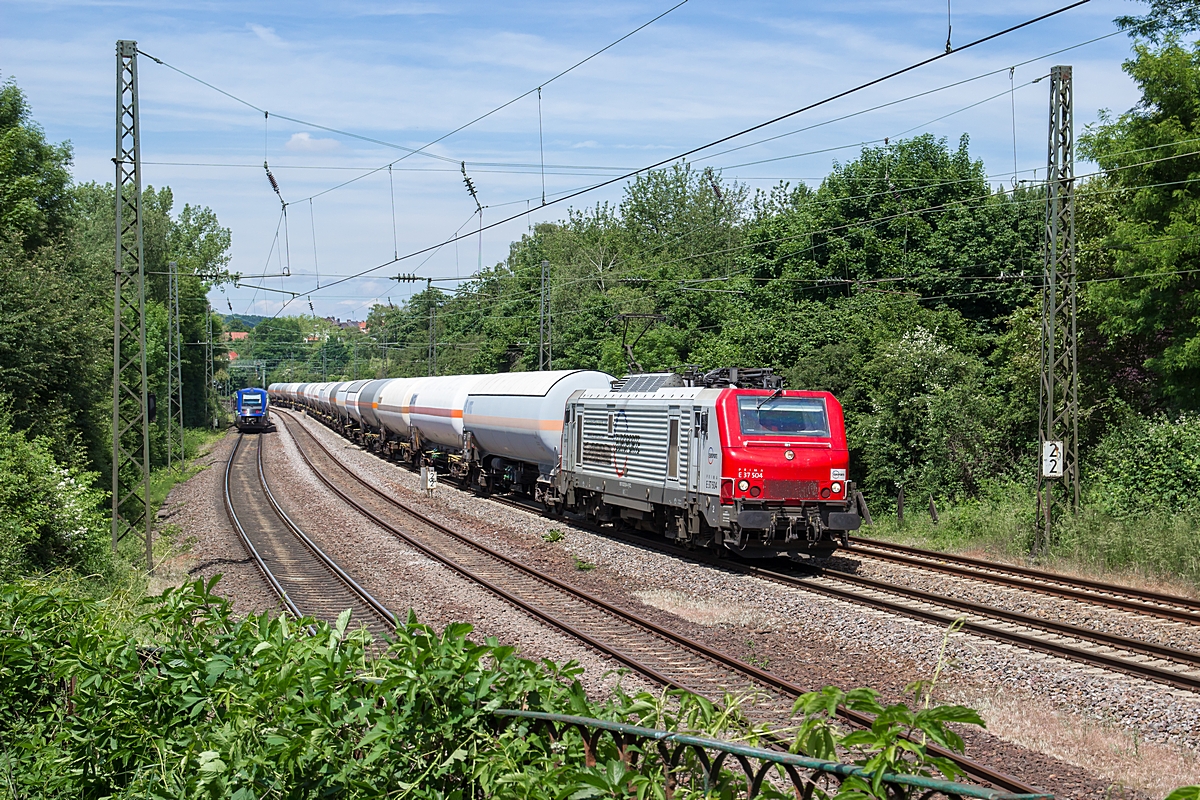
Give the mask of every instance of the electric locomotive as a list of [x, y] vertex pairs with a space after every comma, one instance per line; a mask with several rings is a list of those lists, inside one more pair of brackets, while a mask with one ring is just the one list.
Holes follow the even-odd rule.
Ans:
[[687, 546], [719, 547], [752, 557], [788, 554], [827, 556], [861, 526], [860, 499], [848, 477], [849, 459], [841, 406], [831, 393], [783, 390], [781, 379], [766, 370], [723, 369], [705, 373], [631, 375], [607, 391], [582, 391], [572, 396], [565, 408], [561, 467], [546, 498], [565, 509], [582, 509], [599, 521], [620, 521], [642, 530], [657, 531]]
[[769, 371], [732, 369], [642, 374], [619, 379], [592, 369], [305, 384], [274, 384], [269, 389], [278, 401], [300, 407], [372, 451], [417, 467], [430, 459], [438, 469], [480, 493], [505, 492], [527, 496], [552, 513], [581, 515], [602, 524], [623, 525], [664, 535], [682, 545], [735, 551], [746, 556], [829, 555], [860, 527], [866, 503], [848, 479], [849, 459], [841, 406], [831, 393], [782, 389], [782, 380]]
[[267, 432], [276, 430], [270, 419], [270, 412], [268, 391], [260, 388], [246, 388], [238, 390], [236, 394], [235, 423], [238, 430], [244, 432]]

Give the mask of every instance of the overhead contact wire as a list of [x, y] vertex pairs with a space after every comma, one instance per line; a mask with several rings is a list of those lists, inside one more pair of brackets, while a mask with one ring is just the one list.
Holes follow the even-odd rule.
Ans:
[[[545, 205], [554, 205], [600, 188], [632, 178], [639, 174], [665, 165], [752, 132], [858, 92], [950, 56], [980, 45], [1086, 4], [1092, 0], [1077, 0], [1075, 2], [972, 41], [948, 53], [941, 53], [824, 98], [797, 109], [646, 166], [549, 201]], [[386, 267], [393, 263], [425, 253], [439, 245], [432, 245], [407, 254], [400, 259], [391, 260], [351, 275], [327, 285], [328, 288], [345, 281], [354, 279]], [[491, 229], [520, 218], [524, 214], [517, 214], [492, 223], [481, 229]]]

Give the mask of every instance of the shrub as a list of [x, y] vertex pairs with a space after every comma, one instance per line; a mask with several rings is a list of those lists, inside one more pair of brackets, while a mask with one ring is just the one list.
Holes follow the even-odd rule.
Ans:
[[1200, 514], [1200, 416], [1186, 415], [1172, 421], [1164, 417], [1149, 419], [1132, 416], [1117, 426], [1103, 439], [1090, 460], [1086, 484], [1092, 500], [1111, 515], [1121, 518], [1167, 513]]
[[31, 438], [11, 429], [8, 414], [0, 414], [0, 580], [10, 580], [19, 576], [34, 575], [65, 568], [84, 573], [110, 573], [112, 569], [109, 541], [109, 526], [102, 507], [106, 499], [105, 493], [92, 487], [96, 474], [62, 466], [53, 458], [51, 439], [41, 436]]
[[[613, 796], [662, 797], [666, 765], [653, 745], [641, 747], [642, 762], [632, 771], [608, 737], [592, 750], [597, 765], [589, 768], [583, 741], [575, 732], [555, 739], [521, 719], [505, 724], [492, 712], [504, 707], [596, 717], [756, 744], [763, 729], [751, 727], [733, 696], [718, 704], [682, 691], [628, 695], [619, 688], [604, 706], [588, 701], [579, 682], [580, 667], [522, 659], [494, 641], [472, 642], [469, 624], [449, 625], [441, 634], [409, 617], [385, 646], [352, 625], [348, 610], [334, 624], [259, 615], [236, 621], [227, 602], [211, 593], [215, 582], [195, 582], [138, 604], [125, 592], [100, 600], [79, 598], [78, 587], [60, 579], [0, 585], [0, 797], [158, 798], [412, 798], [522, 797], [540, 800]], [[956, 707], [910, 710], [903, 703], [884, 707], [869, 689], [844, 693], [829, 687], [798, 702], [804, 728], [796, 748], [828, 758], [844, 747], [870, 768], [930, 775], [954, 775], [954, 769], [898, 736], [916, 733], [958, 750], [963, 742], [944, 723], [978, 723], [972, 712]], [[831, 718], [833, 706], [842, 701], [879, 715], [871, 730], [844, 735]], [[729, 773], [710, 791], [694, 782], [678, 787], [678, 797], [729, 797], [741, 779]], [[879, 784], [860, 781], [843, 787], [861, 799], [881, 796]], [[767, 783], [763, 798], [788, 797]]]

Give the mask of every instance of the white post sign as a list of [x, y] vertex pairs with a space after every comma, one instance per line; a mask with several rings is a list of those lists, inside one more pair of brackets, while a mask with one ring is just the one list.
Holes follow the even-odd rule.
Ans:
[[1064, 474], [1064, 441], [1042, 441], [1042, 474], [1044, 478], [1062, 478]]

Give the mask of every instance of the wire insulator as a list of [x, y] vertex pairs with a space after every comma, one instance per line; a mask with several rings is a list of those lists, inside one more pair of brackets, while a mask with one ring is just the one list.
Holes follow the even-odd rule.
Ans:
[[264, 168], [267, 177], [275, 193], [282, 199], [279, 186], [276, 179], [273, 175], [269, 168], [268, 163], [264, 160]]

